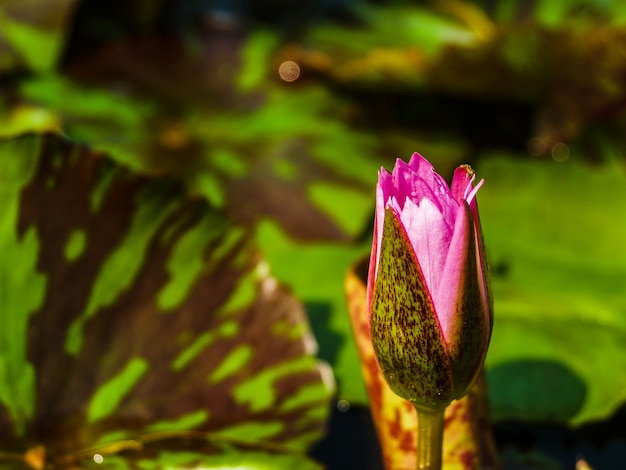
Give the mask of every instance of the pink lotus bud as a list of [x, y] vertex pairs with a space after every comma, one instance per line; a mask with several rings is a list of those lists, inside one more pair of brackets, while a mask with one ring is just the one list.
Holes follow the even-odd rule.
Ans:
[[419, 406], [442, 410], [452, 401], [465, 395], [481, 370], [490, 339], [493, 319], [489, 279], [475, 195], [484, 180], [473, 186], [474, 172], [468, 165], [457, 167], [450, 189], [445, 181], [421, 155], [414, 153], [408, 164], [398, 158], [392, 174], [382, 168], [379, 174], [376, 198], [376, 214], [368, 283], [368, 296], [371, 336], [377, 359], [384, 376], [395, 393]]

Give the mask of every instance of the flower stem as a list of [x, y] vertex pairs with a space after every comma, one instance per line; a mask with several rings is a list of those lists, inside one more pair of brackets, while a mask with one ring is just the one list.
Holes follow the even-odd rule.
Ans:
[[442, 449], [444, 425], [444, 413], [445, 409], [437, 410], [433, 410], [416, 406], [418, 424], [417, 433], [417, 470], [441, 470], [442, 466]]

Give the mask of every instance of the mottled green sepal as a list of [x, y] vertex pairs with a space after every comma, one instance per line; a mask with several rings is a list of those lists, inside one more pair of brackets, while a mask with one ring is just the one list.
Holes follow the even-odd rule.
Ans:
[[387, 209], [385, 215], [378, 271], [374, 288], [371, 313], [371, 330], [372, 340], [379, 365], [390, 387], [400, 396], [420, 406], [439, 409], [448, 405], [452, 398], [452, 381], [450, 375], [450, 366], [433, 303], [412, 247], [406, 233], [392, 209]]

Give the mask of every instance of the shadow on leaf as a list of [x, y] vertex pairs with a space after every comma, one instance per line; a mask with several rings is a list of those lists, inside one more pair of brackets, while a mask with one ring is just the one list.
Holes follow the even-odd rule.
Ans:
[[495, 419], [517, 419], [528, 420], [529, 415], [535, 421], [544, 421], [567, 422], [578, 413], [584, 404], [587, 393], [585, 384], [571, 369], [555, 361], [535, 360], [530, 359], [510, 362], [495, 366], [488, 370], [487, 379], [491, 400], [492, 411]]

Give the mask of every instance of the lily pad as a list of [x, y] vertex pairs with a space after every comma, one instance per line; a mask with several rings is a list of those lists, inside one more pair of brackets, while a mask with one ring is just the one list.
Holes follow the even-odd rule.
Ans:
[[225, 215], [202, 200], [189, 198], [180, 185], [166, 179], [137, 175], [104, 156], [54, 137], [30, 135], [0, 142], [0, 192], [3, 210], [0, 222], [0, 311], [0, 461], [32, 459], [31, 468], [44, 461], [56, 468], [71, 468], [85, 457], [106, 456], [112, 461], [137, 462], [120, 468], [148, 468], [139, 460], [155, 458], [171, 448], [197, 454], [191, 462], [202, 461], [203, 454], [220, 454], [220, 446], [249, 447], [276, 453], [301, 453], [323, 433], [333, 383], [327, 370], [313, 357], [315, 346], [301, 304], [268, 273], [268, 267], [245, 230], [229, 223]]
[[[365, 219], [347, 223], [344, 217], [337, 217], [336, 198], [329, 198], [327, 193], [341, 191], [361, 216], [367, 211], [371, 179], [380, 164], [375, 155], [376, 140], [370, 135], [353, 129], [340, 119], [350, 111], [337, 97], [320, 86], [311, 84], [294, 88], [276, 81], [278, 65], [257, 71], [250, 83], [250, 71], [255, 63], [274, 64], [276, 34], [260, 31], [242, 39], [227, 40], [210, 45], [225, 55], [225, 65], [210, 62], [204, 70], [196, 56], [175, 43], [161, 52], [159, 38], [139, 43], [128, 41], [125, 48], [115, 45], [98, 52], [91, 60], [71, 67], [74, 77], [48, 75], [25, 80], [18, 84], [21, 105], [10, 109], [3, 121], [5, 137], [30, 128], [61, 131], [75, 140], [85, 142], [129, 166], [149, 171], [162, 171], [184, 181], [189, 190], [201, 194], [227, 211], [237, 222], [252, 226], [265, 217], [273, 218], [297, 239], [346, 241], [359, 235]], [[139, 63], [160, 80], [151, 80], [136, 71]], [[243, 80], [245, 85], [233, 86]]]
[[[482, 159], [476, 173], [486, 180], [481, 192], [480, 207], [486, 243], [492, 270], [495, 307], [495, 317], [493, 335], [487, 359], [490, 393], [493, 397], [494, 417], [498, 419], [523, 417], [532, 420], [564, 420], [573, 424], [607, 417], [626, 401], [626, 361], [623, 350], [626, 339], [626, 253], [622, 247], [626, 238], [626, 187], [623, 170], [616, 163], [590, 167], [574, 157], [562, 163], [509, 156], [489, 155]], [[525, 377], [543, 389], [530, 401], [520, 394], [528, 393], [528, 388], [520, 386]], [[501, 380], [516, 369], [520, 381]], [[563, 387], [553, 382], [556, 375], [571, 386]], [[547, 373], [553, 378], [540, 378]]]
[[306, 304], [313, 329], [320, 341], [320, 357], [333, 364], [333, 369], [337, 378], [339, 397], [350, 402], [364, 404], [367, 400], [357, 352], [351, 333], [344, 292], [341, 287], [345, 273], [353, 261], [369, 249], [362, 245], [329, 243], [306, 244], [292, 239], [273, 222], [266, 220], [258, 225], [256, 238], [263, 248], [277, 278], [289, 282], [297, 294]]
[[[16, 118], [45, 110], [49, 130], [60, 129], [72, 138], [84, 142], [133, 168], [167, 173], [184, 182], [189, 191], [200, 194], [225, 210], [235, 222], [255, 229], [256, 241], [269, 260], [273, 273], [283, 282], [289, 285], [306, 304], [317, 333], [325, 332], [330, 335], [321, 338], [320, 357], [330, 361], [337, 372], [344, 376], [340, 381], [342, 398], [360, 402], [366, 401], [358, 368], [358, 359], [350, 337], [342, 285], [343, 274], [355, 257], [367, 251], [369, 242], [362, 243], [363, 233], [369, 235], [373, 202], [371, 193], [380, 161], [374, 154], [375, 140], [371, 135], [356, 131], [334, 116], [346, 114], [346, 110], [331, 93], [318, 86], [305, 85], [292, 88], [274, 82], [271, 76], [264, 76], [260, 83], [249, 85], [225, 106], [217, 105], [210, 89], [198, 93], [193, 103], [187, 102], [186, 93], [178, 83], [167, 90], [185, 106], [184, 114], [158, 100], [163, 89], [153, 84], [144, 87], [154, 93], [139, 92], [132, 87], [120, 92], [113, 92], [106, 86], [85, 85], [69, 78], [47, 75], [20, 83], [20, 92], [28, 106], [4, 127], [12, 132], [26, 128]], [[241, 52], [243, 58], [250, 56], [247, 49], [268, 43], [268, 33], [251, 36]], [[158, 56], [137, 54], [133, 61], [157, 60], [153, 67], [158, 70]], [[293, 263], [293, 252], [303, 254], [312, 264]], [[267, 51], [265, 63], [273, 61]], [[250, 68], [245, 61], [242, 69]], [[160, 79], [169, 83], [166, 75]]]
[[[157, 83], [146, 87], [150, 92], [137, 92], [131, 87], [116, 91], [106, 86], [84, 85], [67, 77], [48, 75], [26, 80], [18, 83], [24, 102], [5, 115], [1, 134], [10, 137], [29, 129], [57, 130], [100, 151], [106, 152], [119, 162], [141, 171], [167, 173], [185, 183], [189, 192], [199, 193], [222, 206], [233, 220], [248, 226], [269, 215], [299, 238], [348, 240], [362, 230], [363, 222], [355, 218], [346, 223], [337, 213], [334, 198], [328, 198], [326, 188], [352, 196], [350, 205], [365, 215], [369, 206], [367, 186], [362, 181], [368, 167], [374, 175], [376, 163], [372, 160], [366, 165], [368, 153], [360, 138], [369, 143], [371, 138], [353, 133], [337, 121], [322, 118], [332, 107], [332, 96], [319, 87], [309, 87], [293, 94], [272, 85], [260, 89], [270, 98], [266, 106], [258, 106], [259, 90], [243, 93], [235, 109], [216, 107], [213, 91], [196, 87], [196, 102], [188, 103], [187, 91], [180, 84], [168, 91], [187, 106], [184, 118], [164, 102], [162, 81], [169, 83], [167, 76]], [[87, 242], [84, 234], [78, 230], [67, 234], [67, 257], [78, 257]], [[354, 151], [363, 153], [358, 177], [350, 171], [347, 159], [337, 160], [333, 157], [337, 150], [344, 154]], [[185, 293], [180, 287], [172, 287], [161, 293], [160, 300], [165, 303]], [[166, 67], [155, 54], [139, 54], [131, 60], [155, 60], [154, 68]], [[334, 291], [335, 297], [342, 298], [341, 277], [344, 268], [339, 266]], [[333, 313], [345, 320], [344, 309], [334, 309]], [[261, 35], [250, 43], [267, 42], [266, 35]], [[129, 66], [127, 80], [132, 83], [134, 68]], [[240, 350], [236, 359], [251, 353], [246, 350]], [[172, 82], [180, 78], [180, 74], [174, 74]], [[106, 53], [103, 62], [112, 59]], [[195, 63], [186, 63], [192, 70]]]

